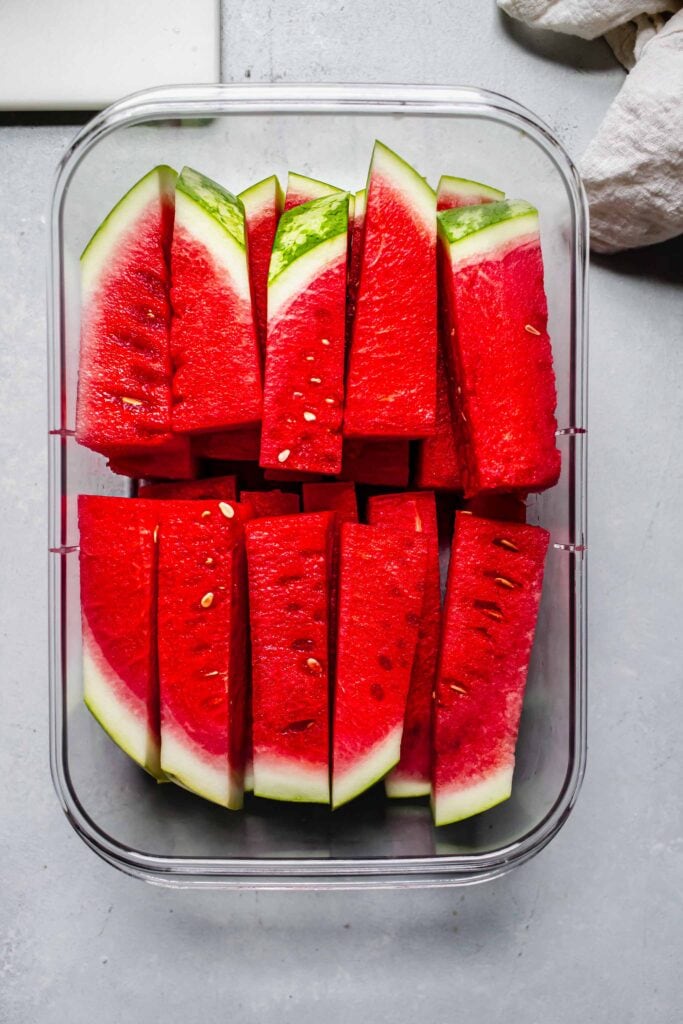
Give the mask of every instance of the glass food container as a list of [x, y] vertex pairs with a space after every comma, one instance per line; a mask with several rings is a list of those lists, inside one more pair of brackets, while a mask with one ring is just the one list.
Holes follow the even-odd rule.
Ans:
[[[506, 97], [469, 88], [384, 86], [256, 86], [169, 87], [143, 92], [114, 104], [81, 129], [59, 165], [52, 204], [49, 285], [49, 555], [51, 768], [57, 794], [74, 829], [102, 858], [129, 874], [169, 886], [307, 888], [461, 885], [495, 877], [528, 860], [550, 841], [567, 818], [579, 791], [586, 755], [586, 319], [587, 211], [579, 176], [559, 142], [538, 118]], [[443, 172], [489, 182], [513, 197], [524, 197], [539, 207], [558, 395], [558, 441], [563, 457], [560, 484], [530, 501], [529, 518], [552, 532], [544, 590], [520, 730], [512, 799], [468, 821], [434, 829], [426, 801], [386, 801], [381, 785], [335, 813], [324, 807], [279, 804], [248, 797], [244, 812], [227, 812], [172, 785], [158, 785], [117, 749], [83, 705], [76, 498], [79, 493], [126, 494], [129, 482], [109, 472], [104, 458], [76, 444], [73, 436], [79, 345], [79, 255], [96, 226], [129, 186], [155, 164], [193, 165], [237, 192], [274, 171], [284, 180], [289, 167], [354, 190], [363, 186], [375, 137], [411, 160], [434, 184]]]

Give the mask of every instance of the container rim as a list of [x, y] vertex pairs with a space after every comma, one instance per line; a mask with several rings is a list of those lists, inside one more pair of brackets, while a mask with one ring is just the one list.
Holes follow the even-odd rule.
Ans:
[[[370, 888], [466, 885], [494, 878], [531, 859], [559, 832], [576, 802], [585, 771], [587, 740], [586, 464], [588, 208], [581, 179], [569, 155], [547, 125], [527, 108], [503, 95], [472, 87], [427, 85], [239, 84], [161, 86], [126, 96], [92, 118], [72, 139], [57, 168], [51, 199], [47, 292], [48, 318], [48, 490], [50, 502], [48, 549], [50, 764], [53, 786], [73, 830], [102, 858], [124, 872], [157, 884], [176, 887], [296, 889]], [[63, 209], [69, 184], [82, 159], [103, 137], [119, 129], [152, 121], [261, 114], [395, 114], [483, 119], [515, 126], [549, 157], [563, 181], [569, 199], [574, 256], [571, 286], [571, 420], [568, 455], [575, 483], [569, 509], [569, 544], [558, 545], [569, 559], [570, 646], [573, 674], [569, 765], [560, 794], [544, 819], [515, 842], [486, 853], [392, 858], [195, 858], [152, 855], [125, 846], [100, 829], [82, 807], [69, 775], [67, 755], [65, 628], [65, 560], [69, 554], [59, 513], [65, 470], [64, 447], [68, 430], [61, 398], [65, 376]]]

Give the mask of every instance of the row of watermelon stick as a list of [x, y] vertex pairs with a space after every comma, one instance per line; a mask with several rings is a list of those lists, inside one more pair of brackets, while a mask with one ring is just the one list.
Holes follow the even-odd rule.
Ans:
[[446, 825], [492, 806], [510, 795], [516, 736], [539, 601], [548, 535], [538, 527], [484, 519], [465, 511], [457, 513], [445, 607], [442, 614], [436, 505], [433, 491], [377, 495], [367, 501], [367, 525], [359, 524], [355, 488], [349, 483], [305, 484], [303, 514], [298, 514], [298, 494], [244, 491], [236, 502], [234, 477], [144, 487], [138, 499], [84, 496], [79, 499], [80, 556], [85, 700], [97, 719], [127, 753], [159, 779], [170, 779], [223, 806], [241, 808], [245, 788], [264, 798], [343, 805], [383, 777], [389, 797], [431, 796], [435, 822]]
[[[367, 189], [353, 195], [303, 176], [290, 175], [283, 216], [277, 178], [266, 179], [236, 198], [188, 167], [177, 180], [171, 169], [156, 169], [163, 178], [159, 249], [170, 253], [171, 271], [164, 282], [174, 309], [156, 309], [149, 295], [124, 296], [134, 307], [122, 326], [99, 299], [112, 285], [118, 304], [121, 273], [145, 287], [140, 268], [115, 259], [93, 295], [85, 289], [76, 438], [109, 456], [112, 469], [132, 476], [188, 478], [196, 472], [194, 457], [259, 460], [270, 478], [297, 479], [316, 473], [371, 483], [406, 484], [409, 439], [419, 439], [416, 485], [456, 490], [539, 490], [554, 483], [560, 470], [554, 442], [554, 389], [536, 212], [526, 204], [504, 203], [495, 189], [444, 177], [436, 195], [417, 173], [388, 148], [376, 142]], [[476, 219], [443, 226], [442, 344], [437, 344], [437, 210], [453, 210], [485, 203], [498, 212], [482, 225]], [[242, 247], [222, 232], [226, 251], [216, 254], [215, 208], [223, 202], [242, 218]], [[142, 331], [138, 310], [149, 299], [146, 332], [158, 332], [135, 352], [121, 352], [120, 336]], [[382, 467], [387, 455], [400, 470], [392, 479], [373, 479], [373, 466]], [[265, 383], [261, 391], [258, 341], [265, 364]], [[164, 345], [171, 352], [165, 378], [161, 355]], [[175, 223], [171, 229], [164, 208], [175, 205]], [[144, 376], [156, 379], [157, 387], [142, 386]], [[463, 230], [468, 258], [461, 259]], [[90, 243], [83, 257], [86, 278]]]

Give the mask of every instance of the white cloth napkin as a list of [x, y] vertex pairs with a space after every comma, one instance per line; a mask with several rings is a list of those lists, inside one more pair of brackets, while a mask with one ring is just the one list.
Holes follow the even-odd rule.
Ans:
[[683, 233], [683, 0], [497, 0], [500, 7], [508, 14], [535, 27], [577, 35], [588, 40], [603, 35], [620, 61], [630, 73], [580, 163], [591, 211], [591, 244], [594, 251], [606, 253], [656, 243]]

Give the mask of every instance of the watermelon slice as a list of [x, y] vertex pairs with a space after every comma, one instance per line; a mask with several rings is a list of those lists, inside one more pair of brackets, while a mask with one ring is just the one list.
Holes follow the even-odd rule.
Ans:
[[273, 175], [253, 185], [239, 194], [244, 208], [246, 220], [248, 259], [253, 309], [261, 350], [265, 353], [267, 321], [267, 290], [268, 272], [272, 247], [278, 223], [283, 207], [283, 194], [277, 177]]
[[376, 141], [369, 175], [360, 276], [349, 361], [344, 431], [348, 437], [417, 438], [432, 434], [435, 426], [437, 326], [437, 306], [435, 193], [417, 172], [383, 144]]
[[173, 315], [170, 340], [174, 368], [172, 424], [175, 432], [205, 432], [256, 426], [260, 420], [262, 400], [260, 358], [253, 317], [247, 259], [244, 209], [240, 201], [219, 185], [186, 166], [177, 181], [175, 224], [171, 254]]
[[162, 514], [159, 542], [158, 598], [158, 637], [161, 719], [161, 765], [166, 776], [186, 788], [222, 806], [236, 810], [242, 806], [243, 786], [247, 643], [247, 610], [243, 526], [244, 511], [234, 502], [167, 501], [156, 505]]
[[156, 503], [102, 496], [80, 495], [78, 499], [78, 518], [80, 537], [80, 583], [82, 618], [84, 700], [90, 711], [121, 749], [156, 778], [162, 778], [159, 751], [159, 709], [156, 644], [155, 602], [156, 530], [159, 519], [159, 507]]
[[278, 227], [271, 260], [268, 285], [268, 329], [260, 465], [269, 468], [333, 474], [341, 471], [345, 348], [345, 308], [348, 222], [348, 193], [343, 193], [300, 205], [283, 214]]
[[[447, 377], [447, 368], [443, 353], [444, 347], [444, 315], [442, 310], [440, 314], [440, 337], [437, 355], [437, 389], [435, 434], [418, 444], [416, 467], [416, 483], [418, 487], [449, 491], [461, 491], [463, 486], [463, 475], [456, 437], [458, 432], [458, 405]], [[443, 175], [440, 180], [437, 191], [437, 210], [441, 210], [488, 203], [504, 199], [504, 193], [487, 185], [465, 179]]]
[[250, 614], [252, 642], [254, 794], [271, 799], [329, 803], [329, 739], [328, 710], [329, 608], [333, 516], [327, 513], [255, 520], [247, 526]]
[[173, 435], [166, 443], [149, 448], [149, 452], [115, 456], [108, 461], [108, 466], [114, 473], [137, 479], [157, 479], [192, 480], [197, 474], [197, 464], [191, 449], [188, 438], [181, 435]]
[[241, 500], [251, 507], [253, 518], [260, 518], [289, 515], [296, 515], [300, 510], [300, 499], [298, 494], [284, 492], [278, 489], [269, 491], [242, 491]]
[[354, 210], [350, 235], [348, 280], [347, 289], [347, 334], [349, 341], [351, 340], [358, 288], [359, 287], [364, 230], [366, 197], [366, 189], [356, 192], [354, 199]]
[[234, 475], [197, 480], [143, 485], [138, 488], [138, 497], [146, 499], [219, 500], [228, 501], [235, 501], [237, 494], [237, 481]]
[[323, 181], [293, 172], [289, 172], [284, 207], [285, 213], [294, 207], [318, 199], [341, 193], [344, 191]]
[[358, 522], [358, 507], [355, 486], [352, 482], [332, 482], [328, 483], [305, 483], [302, 487], [304, 512], [311, 513], [325, 511], [335, 512], [338, 523], [347, 522]]
[[81, 256], [81, 328], [79, 374], [76, 419], [76, 440], [89, 448], [110, 455], [144, 451], [169, 439], [171, 408], [169, 338], [170, 318], [168, 256], [173, 228], [175, 171], [162, 165], [147, 173], [118, 203], [96, 231]]
[[225, 461], [258, 461], [260, 446], [260, 428], [246, 428], [241, 430], [196, 435], [192, 437], [192, 449], [196, 455], [204, 458]]
[[437, 211], [467, 206], [484, 204], [504, 200], [505, 193], [497, 189], [482, 183], [462, 178], [446, 175], [440, 178], [437, 190]]
[[442, 274], [446, 300], [448, 355], [452, 374], [460, 390], [458, 401], [462, 418], [465, 489], [467, 497], [485, 491], [540, 491], [556, 483], [560, 472], [560, 455], [555, 444], [555, 384], [547, 322], [537, 211], [525, 201], [513, 200], [444, 211], [438, 215]]
[[345, 523], [341, 528], [336, 680], [334, 704], [332, 797], [333, 808], [341, 806], [382, 778], [399, 760], [407, 697], [422, 611], [426, 560], [426, 544], [423, 538], [376, 527]]
[[432, 801], [435, 824], [443, 826], [483, 811], [509, 798], [514, 765], [514, 752], [530, 655], [541, 594], [544, 563], [549, 540], [548, 532], [538, 527], [490, 521], [457, 512], [444, 615], [444, 629], [436, 691], [433, 790]]
[[371, 497], [368, 503], [368, 523], [424, 536], [427, 552], [424, 594], [418, 638], [407, 701], [399, 763], [384, 780], [388, 797], [410, 797], [430, 794], [431, 758], [432, 696], [435, 683], [440, 639], [441, 619], [441, 598], [438, 532], [435, 497], [433, 492], [407, 492]]
[[408, 484], [410, 468], [410, 450], [408, 441], [368, 441], [346, 440], [343, 449], [342, 475], [343, 479], [376, 486], [404, 487]]

